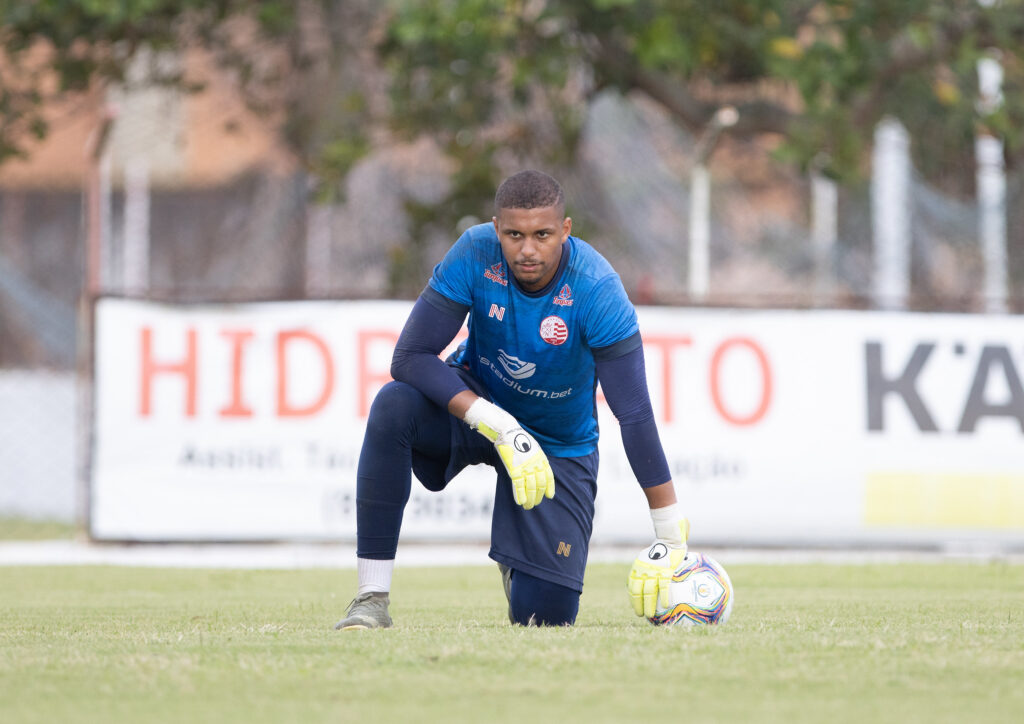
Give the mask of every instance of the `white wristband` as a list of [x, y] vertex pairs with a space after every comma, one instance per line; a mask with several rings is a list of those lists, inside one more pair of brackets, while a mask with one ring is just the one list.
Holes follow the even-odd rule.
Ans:
[[656, 539], [671, 545], [682, 546], [684, 542], [680, 528], [681, 515], [678, 508], [678, 504], [674, 503], [667, 506], [650, 510], [651, 518], [653, 523]]
[[511, 415], [494, 404], [483, 398], [477, 398], [467, 410], [463, 419], [472, 429], [477, 429], [481, 423], [494, 430], [500, 432], [518, 427], [516, 420]]

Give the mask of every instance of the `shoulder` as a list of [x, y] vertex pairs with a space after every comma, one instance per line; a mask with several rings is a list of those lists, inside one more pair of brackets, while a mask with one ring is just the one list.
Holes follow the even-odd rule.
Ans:
[[590, 244], [583, 240], [576, 237], [570, 237], [571, 248], [570, 267], [570, 272], [576, 284], [581, 291], [588, 290], [592, 291], [609, 286], [622, 287], [619, 276], [608, 260]]
[[628, 338], [637, 331], [636, 313], [619, 276], [609, 262], [596, 250], [584, 241], [573, 238], [572, 292], [574, 297], [580, 300], [578, 319], [586, 342], [592, 349], [608, 347]]
[[463, 232], [455, 243], [445, 255], [444, 266], [465, 266], [478, 267], [481, 263], [489, 266], [500, 259], [500, 244], [492, 223], [474, 225]]
[[583, 279], [589, 280], [593, 283], [597, 283], [610, 277], [618, 277], [616, 271], [603, 255], [587, 242], [577, 237], [570, 236], [570, 242], [572, 255], [569, 262], [573, 273]]
[[446, 253], [443, 258], [434, 268], [428, 285], [440, 294], [461, 305], [471, 305], [482, 274], [495, 276], [501, 284], [507, 284], [501, 260], [500, 245], [492, 224], [478, 224], [466, 230]]
[[455, 244], [472, 247], [487, 252], [492, 251], [496, 247], [500, 248], [498, 237], [493, 224], [489, 222], [474, 225], [466, 229]]

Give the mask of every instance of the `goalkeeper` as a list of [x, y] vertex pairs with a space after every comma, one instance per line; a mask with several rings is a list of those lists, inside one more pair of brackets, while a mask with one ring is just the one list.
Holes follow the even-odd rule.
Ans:
[[[383, 386], [371, 407], [357, 473], [357, 542], [358, 592], [337, 628], [347, 630], [390, 626], [389, 595], [403, 512], [411, 490], [411, 472], [428, 489], [439, 492], [466, 465], [486, 463], [497, 469], [490, 552], [501, 572], [513, 624], [571, 625], [576, 619], [592, 527], [598, 465], [595, 389], [600, 380], [606, 400], [619, 421], [626, 454], [651, 509], [656, 538], [670, 553], [658, 561], [640, 557], [630, 573], [629, 590], [637, 615], [652, 615], [659, 592], [666, 594], [671, 568], [685, 553], [687, 525], [679, 511], [647, 390], [642, 344], [634, 309], [615, 271], [593, 247], [571, 235], [572, 220], [565, 215], [563, 190], [555, 179], [537, 171], [525, 171], [509, 177], [497, 189], [493, 222], [469, 228], [441, 260], [412, 310], [396, 346], [390, 370], [395, 381]], [[445, 362], [437, 356], [456, 336], [468, 314], [468, 340]]]

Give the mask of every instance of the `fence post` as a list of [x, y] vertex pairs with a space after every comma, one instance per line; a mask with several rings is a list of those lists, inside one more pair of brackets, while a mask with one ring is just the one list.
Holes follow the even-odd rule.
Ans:
[[827, 304], [833, 284], [831, 262], [835, 245], [838, 238], [838, 191], [836, 182], [828, 178], [816, 169], [811, 175], [811, 236], [815, 269], [814, 292], [814, 305], [821, 306]]
[[708, 293], [709, 283], [710, 207], [710, 179], [707, 166], [702, 162], [697, 162], [691, 170], [690, 189], [689, 235], [688, 286], [691, 299], [698, 302], [704, 301]]
[[150, 284], [150, 183], [149, 163], [143, 154], [127, 158], [124, 163], [124, 198], [122, 264], [122, 290], [128, 294], [143, 295], [148, 291]]
[[710, 262], [710, 177], [707, 162], [723, 130], [734, 125], [740, 119], [737, 110], [731, 106], [724, 106], [715, 113], [696, 145], [694, 155], [695, 159], [691, 172], [689, 227], [688, 289], [692, 301], [703, 302], [706, 298], [709, 290]]
[[[333, 205], [307, 197], [305, 204], [305, 294], [307, 298], [319, 298], [327, 296], [331, 289], [331, 262], [333, 241], [332, 228]], [[306, 196], [311, 196], [312, 188]]]
[[880, 309], [901, 310], [906, 308], [910, 290], [910, 257], [911, 239], [910, 216], [910, 166], [908, 133], [899, 121], [885, 117], [875, 129], [871, 182], [871, 208], [874, 261], [873, 306]]
[[[983, 129], [975, 139], [976, 175], [978, 211], [978, 232], [984, 267], [984, 310], [990, 313], [1006, 313], [1008, 291], [1007, 270], [1006, 184], [1003, 141]], [[1002, 67], [995, 56], [979, 59], [977, 66], [979, 89], [978, 109], [981, 114], [988, 115], [998, 110], [1002, 103]]]

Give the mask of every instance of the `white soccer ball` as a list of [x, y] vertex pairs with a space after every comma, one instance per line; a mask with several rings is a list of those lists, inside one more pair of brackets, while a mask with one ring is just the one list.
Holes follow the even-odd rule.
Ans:
[[724, 567], [708, 555], [690, 551], [673, 573], [669, 596], [670, 604], [667, 608], [659, 608], [654, 615], [647, 620], [654, 625], [683, 625], [688, 626], [725, 624], [730, 615], [734, 601], [734, 590], [730, 579]]

